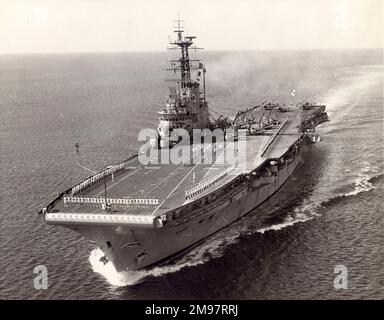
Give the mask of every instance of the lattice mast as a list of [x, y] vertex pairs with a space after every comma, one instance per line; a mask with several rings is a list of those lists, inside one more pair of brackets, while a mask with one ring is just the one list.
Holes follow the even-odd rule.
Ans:
[[[197, 59], [190, 59], [189, 54], [189, 47], [195, 50], [199, 50], [203, 49], [195, 46], [191, 47], [194, 44], [192, 40], [196, 38], [196, 36], [183, 36], [184, 30], [184, 20], [180, 20], [179, 18], [173, 21], [174, 23], [174, 33], [178, 34], [175, 40], [170, 39], [169, 44], [172, 45], [166, 49], [171, 50], [175, 50], [180, 49], [181, 54], [179, 59], [175, 60], [174, 59], [170, 60], [172, 68], [167, 69], [173, 71], [174, 74], [179, 71], [180, 73], [180, 79], [176, 79], [181, 88], [186, 88], [188, 83], [192, 81], [191, 76], [191, 70], [197, 70], [202, 67], [201, 63], [197, 66], [192, 64], [192, 62], [201, 62]], [[205, 71], [203, 75], [205, 81]], [[204, 96], [205, 98], [205, 91]], [[205, 88], [205, 82], [204, 85]]]

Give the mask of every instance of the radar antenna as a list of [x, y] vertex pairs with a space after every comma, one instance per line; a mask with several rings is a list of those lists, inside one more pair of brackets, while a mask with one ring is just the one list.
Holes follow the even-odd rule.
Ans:
[[177, 60], [171, 60], [171, 64], [172, 68], [169, 69], [175, 72], [180, 71], [181, 80], [180, 78], [181, 88], [185, 88], [187, 82], [191, 81], [191, 69], [197, 70], [199, 67], [191, 65], [191, 62], [200, 61], [198, 60], [191, 60], [189, 56], [189, 49], [190, 47], [195, 50], [199, 50], [203, 49], [195, 46], [191, 47], [196, 36], [183, 36], [184, 30], [184, 20], [181, 20], [178, 16], [178, 19], [173, 21], [173, 25], [174, 31], [177, 35], [176, 40], [170, 40], [169, 43], [171, 46], [166, 49], [170, 50], [174, 50], [181, 49], [181, 57]]

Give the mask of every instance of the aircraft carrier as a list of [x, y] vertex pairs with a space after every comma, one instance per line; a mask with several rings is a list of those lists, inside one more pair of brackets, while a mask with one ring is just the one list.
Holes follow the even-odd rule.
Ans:
[[[159, 124], [155, 136], [142, 146], [137, 154], [97, 172], [62, 193], [40, 211], [46, 223], [65, 227], [76, 231], [102, 250], [105, 255], [101, 260], [105, 263], [113, 263], [117, 271], [142, 269], [167, 260], [182, 252], [249, 213], [277, 192], [300, 164], [302, 150], [306, 144], [320, 141], [314, 127], [328, 120], [324, 105], [305, 103], [283, 105], [266, 101], [257, 102], [253, 108], [238, 112], [232, 117], [221, 116], [213, 120], [206, 100], [205, 87], [206, 68], [200, 61], [190, 59], [189, 49], [199, 49], [193, 46], [194, 36], [184, 36], [183, 23], [177, 19], [175, 26], [176, 39], [170, 42], [169, 50], [180, 49], [180, 57], [170, 61], [172, 75], [169, 96], [164, 108], [159, 111]], [[179, 132], [186, 132], [193, 142], [185, 142]], [[204, 129], [198, 140], [192, 138], [199, 129]], [[171, 155], [180, 161], [170, 161]]]

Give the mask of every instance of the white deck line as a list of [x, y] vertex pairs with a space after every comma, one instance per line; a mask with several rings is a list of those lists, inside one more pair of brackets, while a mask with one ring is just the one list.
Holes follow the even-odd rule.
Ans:
[[[204, 156], [194, 165], [191, 169], [183, 178], [175, 187], [166, 197], [160, 204], [152, 213], [152, 215], [154, 215], [162, 205], [173, 193], [184, 181], [189, 175], [194, 169], [195, 171], [196, 166], [200, 164], [203, 159], [207, 156], [208, 152], [205, 152]], [[210, 146], [213, 147], [213, 146], [214, 145]]]

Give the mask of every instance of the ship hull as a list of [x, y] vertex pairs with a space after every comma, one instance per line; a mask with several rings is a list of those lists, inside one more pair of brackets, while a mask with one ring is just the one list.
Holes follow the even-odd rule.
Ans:
[[239, 188], [236, 193], [226, 199], [222, 199], [215, 204], [207, 205], [203, 213], [197, 214], [193, 211], [179, 219], [166, 225], [162, 228], [156, 229], [148, 229], [119, 226], [106, 226], [70, 225], [66, 226], [90, 240], [104, 252], [107, 263], [113, 263], [117, 271], [136, 270], [148, 267], [165, 260], [190, 247], [251, 212], [276, 193], [284, 184], [296, 169], [301, 160], [301, 153], [299, 150], [290, 163], [286, 163], [272, 176], [258, 178], [257, 186], [253, 187], [245, 183], [243, 188]]

